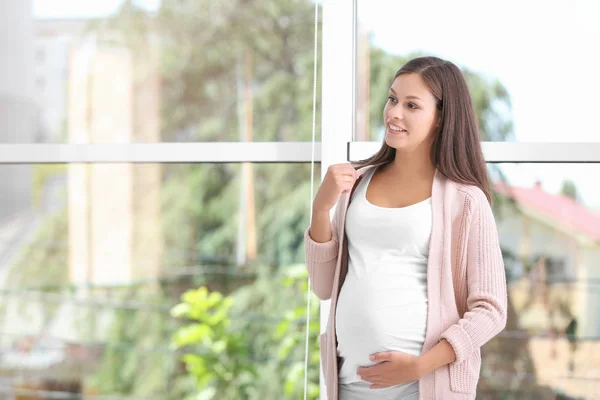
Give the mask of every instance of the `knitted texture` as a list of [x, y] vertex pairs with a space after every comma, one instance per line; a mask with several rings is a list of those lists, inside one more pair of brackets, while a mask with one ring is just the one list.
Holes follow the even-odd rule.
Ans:
[[[504, 267], [495, 220], [490, 206], [484, 194], [479, 188], [452, 182], [436, 170], [432, 191], [432, 203], [433, 221], [427, 272], [428, 296], [428, 314], [426, 335], [422, 353], [426, 352], [442, 339], [446, 339], [456, 353], [456, 361], [421, 378], [419, 382], [420, 400], [465, 400], [474, 398], [481, 365], [480, 348], [505, 327], [507, 311], [507, 291]], [[343, 282], [342, 263], [347, 263], [347, 256], [341, 256], [347, 250], [344, 232], [345, 215], [352, 195], [344, 195], [339, 199], [335, 214], [331, 221], [332, 239], [325, 243], [317, 243], [310, 237], [310, 228], [305, 231], [306, 264], [313, 290], [317, 296], [323, 300], [331, 299], [330, 311], [326, 332], [321, 339], [322, 353], [324, 372], [329, 400], [338, 400], [337, 355], [334, 321], [340, 287]], [[358, 171], [361, 176], [372, 166]]]

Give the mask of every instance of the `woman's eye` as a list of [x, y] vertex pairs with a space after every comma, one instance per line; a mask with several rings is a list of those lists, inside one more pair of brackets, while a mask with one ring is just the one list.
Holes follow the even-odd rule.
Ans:
[[[418, 109], [418, 108], [415, 104], [411, 103], [408, 103], [408, 107], [412, 109]], [[389, 96], [388, 99], [388, 101], [394, 102], [398, 101], [392, 96]]]

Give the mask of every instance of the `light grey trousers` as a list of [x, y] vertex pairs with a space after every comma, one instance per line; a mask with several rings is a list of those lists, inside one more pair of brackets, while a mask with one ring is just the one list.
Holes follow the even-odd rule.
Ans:
[[419, 396], [418, 381], [411, 382], [407, 384], [399, 385], [386, 388], [376, 389], [370, 389], [369, 387], [372, 383], [362, 381], [346, 384], [339, 384], [339, 400], [418, 400]]

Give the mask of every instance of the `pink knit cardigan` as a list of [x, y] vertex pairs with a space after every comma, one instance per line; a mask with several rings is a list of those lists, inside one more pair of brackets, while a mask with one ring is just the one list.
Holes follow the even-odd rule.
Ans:
[[[432, 226], [427, 274], [428, 315], [423, 354], [445, 338], [456, 352], [456, 360], [452, 363], [437, 369], [419, 380], [420, 400], [463, 400], [474, 399], [481, 366], [481, 347], [505, 328], [507, 311], [507, 292], [504, 267], [495, 221], [491, 208], [483, 192], [477, 187], [455, 183], [436, 170], [432, 190]], [[329, 400], [338, 400], [338, 365], [335, 317], [338, 295], [347, 273], [348, 255], [345, 231], [345, 216], [352, 193], [341, 194], [331, 223], [332, 239], [325, 243], [316, 243], [310, 236], [310, 227], [305, 232], [306, 264], [313, 291], [322, 300], [331, 299], [329, 315], [326, 331], [320, 337], [321, 360]], [[358, 169], [359, 177], [354, 188], [364, 173], [373, 166]]]

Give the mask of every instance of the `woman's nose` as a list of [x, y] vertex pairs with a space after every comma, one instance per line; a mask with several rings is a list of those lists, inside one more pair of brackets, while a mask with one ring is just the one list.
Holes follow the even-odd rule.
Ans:
[[394, 120], [402, 120], [403, 116], [400, 109], [396, 106], [388, 111], [388, 122], [390, 122]]

